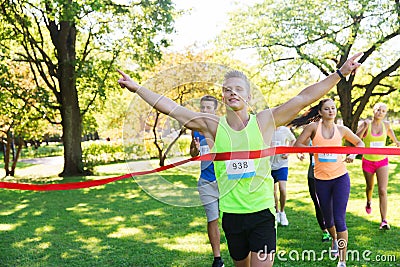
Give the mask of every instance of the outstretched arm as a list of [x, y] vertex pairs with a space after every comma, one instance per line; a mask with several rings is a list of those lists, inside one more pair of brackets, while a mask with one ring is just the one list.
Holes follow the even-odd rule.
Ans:
[[314, 133], [316, 130], [317, 124], [315, 123], [310, 123], [310, 124], [306, 126], [302, 132], [298, 137], [293, 146], [296, 147], [304, 147], [309, 146], [310, 139], [313, 139], [314, 135]]
[[368, 128], [369, 123], [366, 119], [365, 121], [363, 121], [361, 125], [358, 128], [356, 132], [356, 135], [361, 138], [363, 138], [364, 137], [366, 132]]
[[[218, 117], [214, 115], [210, 114], [195, 112], [179, 105], [175, 102], [168, 98], [141, 86], [134, 81], [126, 74], [123, 71], [119, 70], [118, 71], [122, 76], [118, 81], [118, 82], [122, 88], [127, 88], [128, 90], [137, 94], [146, 102], [151, 106], [157, 110], [179, 121], [186, 127], [190, 129], [208, 133], [213, 130], [214, 125], [218, 122]], [[216, 125], [215, 130], [216, 132]]]
[[[300, 92], [297, 96], [291, 99], [285, 103], [273, 109], [272, 110], [276, 126], [284, 125], [291, 121], [300, 111], [306, 107], [322, 97], [327, 93], [339, 82], [341, 78], [338, 73], [335, 72], [327, 77], [323, 80], [319, 82], [307, 87]], [[340, 72], [345, 76], [355, 73], [356, 69], [362, 64], [357, 62], [357, 58], [358, 58], [364, 53], [357, 53], [346, 61], [340, 68]]]
[[392, 128], [391, 127], [390, 123], [386, 122], [385, 121], [386, 130], [387, 128], [387, 133], [390, 138], [394, 143], [397, 147], [400, 147], [400, 141], [397, 139], [395, 134]]

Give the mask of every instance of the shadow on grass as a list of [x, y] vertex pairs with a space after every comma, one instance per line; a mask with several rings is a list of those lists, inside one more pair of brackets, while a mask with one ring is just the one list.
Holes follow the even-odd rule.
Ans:
[[[187, 187], [194, 188], [196, 178], [190, 175], [164, 174], [168, 185], [175, 185], [175, 187], [163, 187], [158, 184], [160, 177], [152, 175], [143, 178], [146, 188], [153, 186], [157, 193], [163, 193], [162, 198], [156, 201], [152, 194], [146, 193], [130, 178], [95, 188], [66, 191], [38, 192], [7, 190], [1, 190], [0, 223], [0, 266], [83, 266], [210, 266], [212, 259], [211, 249], [207, 239], [205, 215], [202, 207], [194, 205], [190, 208], [183, 208], [194, 201], [194, 193], [186, 194], [177, 189]], [[289, 197], [286, 208], [290, 226], [278, 228], [278, 251], [286, 252], [286, 261], [276, 258], [275, 266], [336, 266], [336, 261], [330, 260], [326, 254], [322, 261], [301, 260], [302, 252], [314, 250], [315, 254], [328, 249], [329, 244], [321, 242], [321, 235], [307, 191], [304, 169], [291, 172], [300, 178], [290, 180], [289, 185], [296, 185], [296, 194], [293, 200]], [[347, 266], [399, 266], [399, 223], [392, 225], [392, 231], [378, 231], [379, 224], [365, 216], [357, 216], [348, 211], [347, 220], [349, 231], [349, 249], [359, 253], [360, 260], [350, 260]], [[357, 172], [351, 190], [351, 201], [364, 202], [364, 185], [361, 177], [357, 177], [360, 167], [355, 165], [353, 172]], [[391, 172], [396, 182], [389, 183], [389, 190], [395, 194], [394, 199], [399, 199], [400, 184], [397, 179], [400, 168], [398, 163]], [[379, 262], [373, 261], [377, 255], [385, 256], [396, 255], [397, 262]], [[221, 252], [227, 267], [232, 264], [224, 241]], [[363, 259], [361, 254], [366, 251], [371, 251], [370, 261]], [[296, 261], [289, 258], [289, 253], [293, 253], [292, 258], [299, 255], [300, 259]], [[167, 205], [171, 200], [181, 205]], [[68, 181], [77, 181], [82, 178], [77, 178]], [[399, 217], [396, 212], [391, 215]]]
[[1, 191], [0, 224], [0, 266], [201, 266], [210, 265], [212, 259], [211, 248], [208, 242], [206, 231], [206, 223], [203, 207], [187, 208], [171, 206], [155, 200], [141, 191], [131, 178], [103, 186], [89, 189], [66, 191], [36, 192], [5, 190]]

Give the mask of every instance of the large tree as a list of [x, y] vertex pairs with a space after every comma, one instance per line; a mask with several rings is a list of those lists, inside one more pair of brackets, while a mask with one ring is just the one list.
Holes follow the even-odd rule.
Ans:
[[70, 176], [83, 174], [81, 141], [82, 129], [82, 116], [92, 108], [97, 98], [105, 95], [104, 90], [109, 84], [109, 79], [114, 73], [116, 60], [121, 53], [127, 56], [134, 67], [141, 67], [151, 64], [153, 60], [161, 56], [160, 48], [168, 45], [168, 41], [162, 37], [162, 33], [172, 31], [173, 7], [170, 0], [112, 1], [57, 0], [53, 1], [43, 0], [3, 0], [0, 5], [2, 11], [0, 16], [3, 22], [2, 33], [7, 32], [7, 42], [1, 42], [2, 48], [15, 51], [16, 55], [12, 60], [28, 62], [31, 66], [31, 70], [35, 78], [35, 85], [40, 89], [35, 97], [41, 100], [40, 106], [35, 106], [45, 119], [53, 123], [61, 123], [63, 129], [64, 157], [64, 165], [63, 176]]
[[394, 93], [398, 90], [400, 58], [400, 11], [399, 0], [377, 0], [333, 1], [329, 2], [317, 0], [309, 1], [284, 1], [266, 0], [263, 2], [231, 14], [230, 27], [220, 36], [219, 43], [229, 50], [245, 50], [255, 52], [259, 57], [260, 61], [258, 68], [261, 75], [268, 78], [270, 86], [274, 84], [281, 88], [285, 87], [296, 86], [300, 83], [310, 82], [309, 78], [318, 79], [318, 73], [326, 76], [333, 72], [344, 63], [349, 56], [358, 51], [365, 52], [359, 61], [363, 63], [363, 67], [357, 76], [351, 76], [346, 80], [342, 80], [337, 86], [337, 91], [340, 103], [339, 109], [345, 125], [355, 130], [361, 115], [369, 102], [377, 101], [377, 98]]

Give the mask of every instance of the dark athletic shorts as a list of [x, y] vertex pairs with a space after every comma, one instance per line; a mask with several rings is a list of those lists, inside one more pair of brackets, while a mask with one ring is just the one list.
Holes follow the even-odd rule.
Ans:
[[282, 167], [282, 168], [275, 170], [271, 170], [271, 174], [274, 180], [274, 183], [277, 183], [279, 181], [287, 181], [288, 179], [288, 167]]
[[276, 251], [276, 238], [275, 217], [268, 208], [261, 211], [253, 213], [243, 214], [223, 213], [222, 220], [222, 227], [226, 237], [230, 255], [234, 260], [239, 261], [244, 259], [248, 256], [249, 252], [271, 253]]

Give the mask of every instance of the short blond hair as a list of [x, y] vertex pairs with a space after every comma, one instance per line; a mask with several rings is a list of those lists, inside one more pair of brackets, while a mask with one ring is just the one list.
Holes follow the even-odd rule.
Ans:
[[224, 75], [224, 79], [225, 81], [231, 78], [238, 78], [242, 79], [245, 83], [247, 87], [246, 89], [250, 92], [250, 83], [247, 77], [243, 72], [236, 70], [230, 70]]
[[383, 107], [386, 109], [387, 109], [387, 105], [381, 102], [376, 103], [373, 107], [373, 110], [377, 110], [378, 108]]

